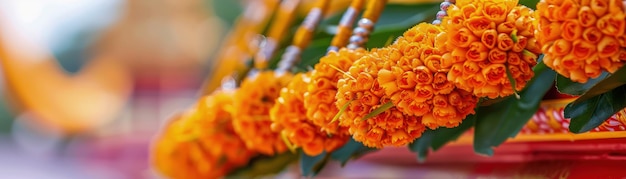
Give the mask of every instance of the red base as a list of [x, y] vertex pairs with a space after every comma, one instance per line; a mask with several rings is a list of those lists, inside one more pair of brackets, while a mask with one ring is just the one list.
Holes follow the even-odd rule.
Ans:
[[[444, 176], [449, 173], [449, 176], [478, 177], [488, 176], [493, 177], [539, 177], [558, 178], [562, 176], [569, 178], [626, 178], [626, 139], [602, 139], [598, 140], [584, 140], [572, 142], [566, 141], [510, 143], [506, 143], [497, 148], [493, 157], [480, 156], [475, 154], [471, 145], [455, 145], [447, 146], [436, 152], [430, 153], [425, 163], [419, 164], [416, 160], [416, 155], [412, 153], [406, 148], [389, 148], [365, 156], [358, 161], [349, 164], [346, 169], [350, 170], [350, 165], [356, 164], [358, 168], [365, 168], [369, 165], [389, 166], [399, 172], [401, 177], [417, 177]], [[327, 176], [333, 176], [330, 172]]]

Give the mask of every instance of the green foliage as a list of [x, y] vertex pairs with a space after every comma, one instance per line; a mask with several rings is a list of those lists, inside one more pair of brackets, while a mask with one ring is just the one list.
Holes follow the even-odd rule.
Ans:
[[557, 88], [560, 93], [579, 96], [585, 93], [598, 83], [603, 80], [609, 76], [609, 72], [603, 72], [599, 77], [594, 79], [590, 79], [587, 83], [579, 83], [571, 81], [571, 79], [565, 77], [559, 74], [557, 74], [556, 85]]
[[256, 178], [258, 177], [274, 175], [279, 173], [290, 164], [295, 162], [298, 158], [298, 153], [285, 152], [274, 156], [259, 156], [252, 159], [247, 165], [232, 172], [227, 175], [226, 178]]
[[311, 177], [315, 175], [320, 172], [323, 167], [328, 162], [329, 156], [326, 152], [323, 152], [323, 153], [316, 156], [309, 156], [304, 153], [305, 152], [300, 152], [300, 168], [303, 176], [307, 177]]
[[207, 0], [209, 1], [204, 1], [208, 8], [209, 8], [213, 11], [216, 16], [223, 20], [223, 22], [227, 23], [228, 27], [232, 26], [234, 22], [236, 22], [237, 17], [241, 15], [243, 10], [239, 1], [235, 1], [231, 0], [227, 1], [219, 0]]
[[476, 115], [468, 115], [464, 120], [458, 127], [452, 128], [439, 128], [435, 130], [431, 130], [429, 129], [422, 134], [422, 136], [408, 146], [411, 151], [417, 153], [418, 161], [422, 162], [425, 161], [427, 155], [430, 150], [436, 151], [448, 143], [455, 140], [464, 133], [468, 130], [475, 125]]
[[343, 146], [337, 150], [331, 153], [330, 155], [333, 160], [341, 162], [342, 166], [343, 166], [351, 159], [357, 158], [367, 153], [374, 151], [378, 150], [377, 149], [371, 148], [365, 146], [361, 143], [354, 140], [354, 139], [350, 138], [350, 140]]
[[377, 115], [382, 113], [394, 107], [393, 103], [390, 101], [386, 103], [373, 110], [362, 118], [362, 120], [366, 120]]
[[626, 68], [621, 67], [618, 71], [617, 71], [596, 84], [592, 87], [585, 93], [577, 99], [574, 103], [587, 100], [593, 97], [600, 95], [604, 93], [609, 92], [616, 88], [626, 84]]
[[586, 132], [595, 128], [601, 124], [612, 115], [626, 107], [625, 89], [626, 81], [626, 68], [621, 68], [613, 74], [609, 74], [605, 72], [602, 76], [596, 79], [591, 79], [587, 84], [572, 84], [565, 86], [574, 89], [579, 89], [578, 93], [583, 92], [582, 95], [573, 102], [567, 105], [564, 111], [564, 117], [571, 118], [571, 122], [569, 128], [572, 133], [581, 133]]
[[605, 120], [626, 107], [626, 85], [624, 85], [607, 92], [582, 101], [576, 101], [567, 105], [564, 112], [566, 118], [571, 118], [571, 122], [569, 128], [571, 132], [577, 133], [581, 133], [589, 131], [601, 125]]
[[11, 111], [10, 111], [8, 102], [5, 96], [0, 96], [0, 136], [4, 135], [5, 134], [9, 134], [14, 121], [13, 121], [15, 117], [14, 116], [15, 114]]
[[511, 96], [500, 102], [493, 105], [480, 107], [476, 113], [477, 118], [474, 135], [474, 149], [477, 153], [487, 155], [493, 155], [493, 147], [500, 145], [509, 137], [514, 137], [534, 114], [538, 110], [541, 100], [546, 92], [550, 89], [555, 78], [555, 72], [547, 67], [544, 63], [540, 62], [534, 68], [535, 77], [529, 82], [524, 90], [520, 94], [520, 99]]
[[337, 150], [329, 154], [330, 153], [325, 152], [319, 155], [315, 156], [309, 156], [302, 152], [300, 158], [300, 168], [303, 176], [308, 177], [314, 176], [321, 171], [323, 167], [331, 160], [340, 162], [344, 166], [350, 159], [357, 158], [369, 152], [375, 151], [376, 149], [366, 147], [362, 143], [355, 141], [351, 138], [344, 146], [343, 146]]
[[536, 9], [536, 4], [540, 1], [538, 0], [520, 0], [519, 3], [520, 4], [528, 7], [534, 10]]

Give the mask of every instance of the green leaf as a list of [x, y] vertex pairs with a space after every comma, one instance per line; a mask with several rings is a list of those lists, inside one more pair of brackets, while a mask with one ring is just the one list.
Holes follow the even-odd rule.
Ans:
[[390, 101], [380, 106], [369, 113], [362, 118], [362, 120], [366, 120], [370, 118], [380, 114], [388, 110], [393, 107], [394, 107], [393, 103]]
[[285, 152], [274, 156], [259, 156], [252, 159], [245, 167], [239, 168], [232, 172], [227, 175], [226, 178], [254, 178], [263, 176], [267, 176], [280, 173], [282, 171], [290, 164], [294, 162], [298, 159], [298, 153]]
[[613, 89], [613, 90], [591, 98], [587, 100], [574, 102], [567, 105], [564, 112], [566, 118], [571, 118], [571, 122], [569, 128], [571, 132], [577, 133], [581, 133], [589, 131], [597, 127], [613, 115], [626, 107], [626, 85]]
[[427, 129], [422, 135], [421, 137], [414, 141], [410, 144], [408, 146], [411, 151], [417, 154], [417, 158], [419, 162], [424, 162], [429, 151], [429, 150], [433, 148], [431, 147], [433, 139], [436, 137], [436, 131], [434, 130]]
[[455, 140], [469, 129], [474, 126], [476, 119], [476, 115], [468, 115], [460, 125], [454, 128], [439, 128], [435, 130], [431, 130], [429, 129], [423, 133], [421, 137], [415, 140], [413, 143], [409, 144], [409, 149], [412, 151], [417, 153], [418, 161], [421, 162], [425, 161], [427, 155], [429, 150], [436, 151], [448, 143]]
[[613, 90], [613, 89], [621, 86], [626, 84], [626, 66], [624, 66], [614, 73], [603, 80], [599, 82], [590, 89], [576, 100], [575, 102], [578, 102], [587, 100], [591, 98], [602, 94]]
[[349, 101], [340, 108], [338, 112], [333, 118], [331, 121], [331, 123], [336, 122], [341, 116], [349, 106], [350, 103], [354, 101], [352, 100]]
[[514, 43], [517, 43], [518, 42], [517, 31], [515, 28], [511, 33], [510, 36]]
[[343, 146], [337, 150], [331, 153], [331, 158], [342, 163], [341, 164], [343, 167], [350, 159], [357, 158], [367, 153], [374, 151], [378, 150], [377, 149], [371, 148], [365, 146], [361, 143], [354, 140], [354, 139], [350, 138], [350, 140]]
[[478, 109], [477, 114], [477, 118], [474, 135], [474, 150], [478, 153], [488, 155], [493, 155], [493, 151], [492, 147], [498, 146], [508, 138], [516, 135], [538, 109], [542, 98], [551, 87], [555, 78], [555, 72], [545, 66], [544, 62], [540, 62], [533, 69], [535, 74], [534, 78], [529, 82], [524, 90], [520, 94], [520, 100], [513, 97], [508, 97], [503, 101], [497, 104], [489, 106], [483, 106]]
[[519, 3], [520, 4], [528, 7], [534, 10], [536, 9], [536, 6], [539, 1], [540, 0], [520, 0]]
[[316, 156], [309, 156], [303, 152], [299, 152], [301, 153], [300, 158], [300, 168], [303, 176], [307, 177], [311, 177], [316, 175], [316, 174], [320, 172], [323, 167], [327, 162], [329, 157], [329, 155], [325, 152]]
[[589, 90], [595, 85], [606, 78], [610, 75], [608, 72], [603, 72], [600, 76], [594, 79], [590, 79], [587, 83], [580, 83], [574, 82], [570, 79], [559, 74], [557, 74], [556, 84], [557, 90], [561, 93], [578, 96], [583, 94]]
[[515, 79], [514, 79], [512, 74], [507, 64], [506, 67], [506, 74], [510, 84], [514, 92], [515, 97], [519, 99], [520, 97], [517, 90], [516, 85], [517, 85]]
[[476, 119], [476, 115], [470, 115], [466, 117], [466, 118], [458, 127], [452, 128], [440, 128], [436, 130], [435, 129], [436, 134], [436, 138], [432, 141], [431, 145], [432, 149], [436, 151], [442, 147], [446, 144], [457, 139], [464, 133], [475, 125]]

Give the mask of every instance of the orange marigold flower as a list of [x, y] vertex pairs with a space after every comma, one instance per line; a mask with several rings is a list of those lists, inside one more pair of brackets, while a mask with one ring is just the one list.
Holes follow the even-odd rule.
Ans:
[[287, 149], [279, 133], [271, 130], [271, 126], [272, 122], [269, 115], [270, 108], [275, 105], [275, 100], [279, 97], [281, 89], [287, 85], [292, 78], [292, 74], [277, 74], [272, 71], [263, 71], [250, 78], [245, 79], [235, 94], [235, 100], [233, 110], [233, 123], [235, 131], [244, 139], [247, 147], [262, 154], [268, 155], [272, 155], [286, 151]]
[[[228, 111], [232, 103], [232, 92], [218, 91], [212, 95], [202, 98], [195, 107], [183, 114], [178, 116], [166, 126], [155, 142], [151, 153], [153, 166], [165, 176], [173, 178], [218, 178], [238, 167], [245, 165], [254, 153], [246, 148], [244, 143], [234, 131], [231, 121], [232, 117]], [[218, 145], [222, 147], [213, 147]]]
[[[341, 115], [340, 120], [340, 124], [349, 127], [349, 132], [355, 140], [361, 142], [365, 145], [370, 147], [381, 148], [385, 146], [403, 146], [410, 143], [420, 136], [424, 132], [425, 128], [420, 117], [405, 114], [399, 111], [397, 107], [392, 107], [385, 111], [368, 119], [362, 119], [368, 114], [390, 101], [388, 97], [384, 95], [383, 87], [377, 81], [379, 70], [383, 67], [385, 59], [393, 59], [396, 61], [402, 61], [401, 54], [398, 49], [386, 48], [381, 49], [375, 49], [371, 52], [355, 62], [337, 83], [338, 87], [336, 107], [341, 108], [345, 106], [345, 110]], [[409, 98], [414, 95], [404, 96]]]
[[[455, 87], [451, 81], [448, 81], [448, 75], [452, 64], [456, 62], [456, 57], [460, 50], [464, 50], [468, 55], [473, 56], [470, 61], [485, 61], [488, 57], [485, 45], [479, 41], [475, 41], [469, 44], [469, 50], [461, 49], [451, 53], [447, 56], [442, 56], [445, 51], [445, 43], [437, 43], [438, 40], [446, 40], [435, 38], [441, 34], [442, 29], [434, 25], [425, 23], [421, 23], [408, 30], [411, 34], [420, 34], [426, 38], [418, 39], [400, 37], [395, 44], [388, 47], [394, 53], [398, 53], [401, 58], [387, 58], [378, 72], [378, 77], [377, 81], [384, 90], [386, 95], [398, 110], [408, 115], [420, 117], [424, 116], [422, 123], [432, 129], [442, 126], [447, 127], [453, 127], [458, 126], [463, 119], [469, 114], [474, 113], [474, 108], [477, 102], [477, 98], [466, 91]], [[417, 58], [412, 58], [415, 63], [404, 63], [403, 61], [406, 56], [406, 48], [413, 45], [406, 44], [417, 44], [417, 49], [429, 50], [430, 52]], [[434, 41], [426, 41], [422, 39], [434, 39]], [[424, 29], [437, 29], [433, 31], [427, 31]]]
[[620, 55], [626, 45], [623, 40], [626, 36], [625, 32], [626, 28], [626, 14], [623, 7], [622, 1], [614, 0], [568, 0], [554, 1], [542, 0], [537, 5], [536, 18], [540, 20], [537, 26], [540, 33], [534, 34], [544, 50], [544, 63], [549, 67], [553, 69], [560, 74], [576, 82], [585, 83], [591, 78], [596, 78], [604, 71], [613, 72], [623, 65], [626, 60], [626, 56]]
[[342, 146], [347, 140], [349, 136], [347, 135], [330, 135], [322, 130], [306, 117], [306, 109], [303, 101], [304, 94], [307, 90], [307, 85], [310, 83], [309, 74], [301, 74], [295, 75], [291, 82], [284, 88], [280, 91], [280, 96], [270, 111], [270, 116], [273, 122], [271, 127], [275, 131], [279, 131], [295, 147], [301, 147], [306, 154], [310, 156], [315, 156], [320, 154], [325, 151], [328, 152], [332, 152]]
[[[449, 68], [448, 78], [457, 87], [470, 92], [479, 97], [495, 98], [508, 96], [523, 89], [526, 85], [517, 83], [514, 90], [507, 76], [507, 69], [513, 68], [518, 69], [531, 69], [536, 63], [536, 59], [541, 51], [538, 47], [533, 24], [534, 19], [532, 10], [524, 6], [517, 5], [518, 0], [457, 0], [457, 4], [447, 9], [448, 16], [444, 17], [441, 25], [444, 36], [448, 36], [446, 49], [441, 56], [448, 58], [453, 57], [448, 61], [453, 61]], [[576, 37], [581, 36], [581, 26], [565, 24], [542, 31], [546, 36], [553, 37], [563, 28], [571, 32], [569, 36]], [[529, 81], [534, 75], [532, 71], [514, 76], [513, 81]], [[563, 14], [570, 17], [572, 12], [564, 9]], [[527, 63], [520, 63], [520, 59], [529, 59]]]
[[316, 126], [320, 126], [321, 130], [331, 134], [342, 135], [348, 134], [348, 129], [345, 127], [340, 127], [338, 122], [333, 122], [331, 121], [340, 110], [335, 105], [335, 98], [337, 91], [337, 81], [344, 75], [341, 73], [347, 71], [353, 63], [355, 61], [364, 55], [366, 51], [362, 49], [352, 50], [343, 48], [336, 52], [332, 52], [321, 58], [319, 63], [315, 65], [314, 69], [310, 76], [310, 82], [307, 86], [307, 91], [304, 95], [304, 103], [306, 107], [306, 115]]

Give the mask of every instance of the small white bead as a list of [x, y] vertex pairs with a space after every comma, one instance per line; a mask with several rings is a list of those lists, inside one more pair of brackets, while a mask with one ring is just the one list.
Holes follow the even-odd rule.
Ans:
[[352, 43], [348, 45], [347, 44], [347, 48], [353, 50], [358, 49], [360, 46], [356, 44], [352, 44]]
[[442, 19], [448, 14], [444, 11], [438, 11], [436, 15], [437, 19]]
[[362, 36], [366, 36], [369, 35], [370, 31], [369, 33], [369, 30], [366, 29], [361, 27], [358, 27], [354, 29], [353, 33], [356, 35]]
[[351, 36], [349, 40], [350, 42], [355, 44], [359, 44], [359, 45], [364, 43], [365, 41], [365, 40], [362, 36], [354, 35], [352, 36]]
[[336, 51], [334, 52], [338, 51], [338, 47], [334, 46], [330, 46], [329, 48], [328, 46], [327, 52]]
[[448, 11], [447, 10], [452, 4], [452, 3], [445, 1], [446, 2], [442, 2], [440, 5], [440, 10], [444, 11]]
[[374, 24], [375, 23], [370, 20], [366, 18], [363, 18], [359, 20], [358, 25], [360, 27], [367, 29], [372, 29], [374, 25]]

